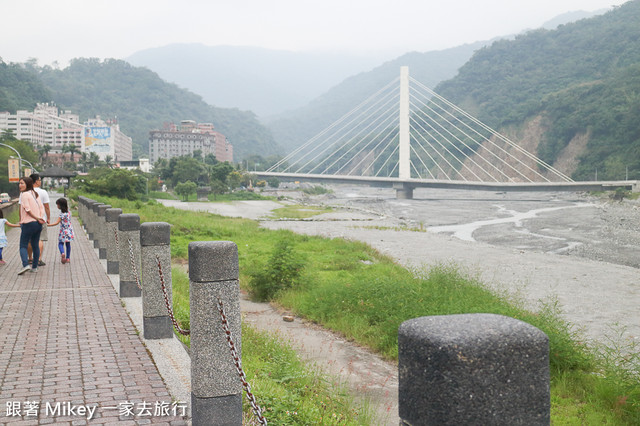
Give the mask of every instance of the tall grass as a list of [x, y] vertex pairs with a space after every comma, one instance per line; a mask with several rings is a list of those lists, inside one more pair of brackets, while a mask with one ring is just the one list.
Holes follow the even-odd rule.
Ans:
[[[372, 414], [367, 404], [356, 405], [344, 385], [323, 375], [317, 370], [303, 363], [297, 353], [283, 341], [281, 336], [272, 336], [262, 333], [243, 323], [242, 328], [242, 364], [256, 399], [269, 423], [280, 425], [307, 425], [314, 424], [337, 425], [372, 425]], [[173, 306], [175, 315], [182, 328], [188, 329], [190, 325], [188, 308], [189, 304], [189, 279], [182, 267], [173, 267], [172, 272]], [[189, 336], [177, 335], [185, 345], [190, 345]], [[251, 408], [245, 399], [243, 412], [250, 413]]]
[[[478, 281], [465, 275], [454, 265], [440, 265], [421, 271], [408, 271], [362, 243], [297, 235], [287, 231], [268, 231], [252, 221], [164, 208], [153, 202], [143, 205], [115, 199], [101, 199], [126, 211], [139, 213], [142, 221], [163, 221], [171, 223], [171, 251], [176, 260], [186, 259], [188, 242], [199, 240], [232, 240], [238, 245], [242, 287], [248, 288], [249, 278], [264, 270], [276, 242], [285, 239], [294, 244], [297, 252], [305, 260], [304, 271], [297, 286], [277, 293], [275, 302], [303, 316], [373, 349], [390, 359], [397, 358], [397, 328], [403, 321], [422, 316], [467, 313], [495, 313], [519, 319], [538, 327], [550, 337], [551, 387], [553, 424], [640, 424], [640, 387], [638, 380], [640, 369], [639, 363], [614, 361], [612, 355], [587, 347], [572, 326], [561, 319], [556, 304], [548, 303], [535, 312], [527, 311], [517, 304], [491, 293]], [[173, 288], [176, 295], [184, 290]], [[188, 317], [188, 308], [184, 308], [184, 315]]]

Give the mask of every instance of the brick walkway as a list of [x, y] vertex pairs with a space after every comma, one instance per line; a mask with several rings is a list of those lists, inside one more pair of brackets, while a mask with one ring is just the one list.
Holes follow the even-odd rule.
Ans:
[[[8, 244], [3, 253], [6, 264], [0, 268], [0, 424], [25, 425], [50, 424], [94, 425], [107, 424], [187, 424], [181, 415], [187, 403], [174, 403], [153, 362], [117, 295], [88, 238], [74, 217], [73, 223], [77, 239], [72, 243], [71, 264], [61, 264], [57, 244], [58, 226], [48, 229], [50, 239], [45, 245], [44, 260], [47, 264], [34, 273], [28, 272], [21, 276], [16, 275], [22, 265], [18, 252], [20, 229], [7, 228]], [[93, 410], [92, 419], [88, 420], [89, 415], [82, 406]], [[133, 416], [124, 416], [126, 409], [133, 411]], [[174, 409], [179, 416], [173, 416]]]

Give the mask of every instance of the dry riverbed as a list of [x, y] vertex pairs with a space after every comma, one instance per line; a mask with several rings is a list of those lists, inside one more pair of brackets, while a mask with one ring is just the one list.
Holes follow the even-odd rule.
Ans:
[[[637, 314], [640, 303], [640, 284], [638, 278], [640, 263], [640, 203], [632, 201], [617, 202], [576, 193], [498, 193], [492, 192], [418, 189], [413, 200], [396, 200], [394, 191], [388, 189], [342, 186], [334, 186], [332, 194], [309, 198], [298, 192], [280, 191], [275, 194], [300, 202], [333, 206], [337, 210], [305, 220], [266, 220], [271, 210], [283, 206], [273, 201], [249, 201], [229, 203], [186, 203], [162, 201], [165, 205], [261, 220], [262, 225], [271, 229], [288, 229], [299, 233], [363, 241], [409, 268], [423, 268], [442, 263], [454, 263], [496, 291], [518, 299], [534, 310], [544, 304], [557, 304], [562, 316], [580, 330], [587, 342], [609, 344], [612, 338], [619, 344], [640, 343], [640, 321]], [[316, 362], [331, 373], [338, 374], [348, 383], [374, 400], [373, 404], [388, 424], [397, 424], [397, 377], [394, 366], [328, 332], [298, 321], [283, 323], [281, 313], [268, 306], [243, 301], [244, 319], [261, 328], [281, 333], [307, 358]]]

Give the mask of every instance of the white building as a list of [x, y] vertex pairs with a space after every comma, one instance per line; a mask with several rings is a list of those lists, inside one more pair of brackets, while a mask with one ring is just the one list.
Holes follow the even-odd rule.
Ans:
[[103, 161], [108, 155], [115, 161], [130, 161], [132, 158], [132, 139], [120, 131], [119, 124], [114, 120], [103, 121], [98, 115], [95, 119], [90, 119], [85, 123], [84, 130], [84, 142], [83, 151], [88, 153], [95, 152]]
[[64, 146], [73, 144], [82, 152], [96, 152], [103, 161], [108, 154], [115, 160], [127, 161], [132, 159], [132, 139], [120, 131], [118, 123], [114, 120], [102, 121], [99, 116], [84, 123], [80, 123], [79, 116], [68, 111], [59, 112], [58, 108], [55, 104], [39, 103], [33, 111], [20, 110], [13, 114], [6, 112], [0, 112], [0, 130], [10, 130], [17, 139], [30, 141], [36, 149], [45, 145], [51, 146], [51, 153], [61, 153]]
[[65, 110], [60, 115], [57, 106], [47, 103], [38, 103], [34, 111], [18, 110], [15, 115], [8, 112], [0, 112], [0, 129], [11, 131], [17, 139], [31, 141], [35, 148], [50, 144], [52, 152], [61, 152], [64, 144], [74, 144], [81, 149], [84, 139], [83, 126], [79, 121], [79, 116]]

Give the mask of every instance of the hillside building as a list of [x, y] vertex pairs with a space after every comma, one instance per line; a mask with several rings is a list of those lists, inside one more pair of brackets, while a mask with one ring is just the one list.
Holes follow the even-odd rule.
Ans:
[[115, 161], [128, 161], [132, 160], [132, 138], [121, 132], [116, 119], [104, 121], [99, 116], [95, 118], [85, 121], [84, 132], [84, 147], [83, 151], [88, 153], [95, 152], [103, 161], [108, 155]]
[[192, 155], [197, 150], [201, 151], [203, 157], [209, 154], [214, 155], [217, 160], [222, 162], [226, 161], [233, 162], [233, 148], [224, 135], [214, 130], [213, 124], [209, 123], [197, 123], [192, 120], [183, 120], [179, 126], [172, 123], [165, 123], [162, 130], [154, 130], [150, 131], [149, 143], [149, 154], [151, 165], [161, 158], [168, 159], [181, 156]]
[[56, 104], [38, 103], [34, 111], [18, 110], [15, 115], [8, 112], [0, 112], [0, 130], [10, 130], [17, 139], [28, 141], [32, 143], [36, 149], [46, 145], [51, 147], [51, 153], [62, 153], [65, 145], [74, 144], [80, 152], [96, 152], [103, 161], [108, 154], [115, 160], [132, 160], [132, 139], [120, 131], [119, 126], [115, 120], [103, 121], [99, 116], [84, 123], [80, 123], [79, 116], [68, 111], [60, 112]]

